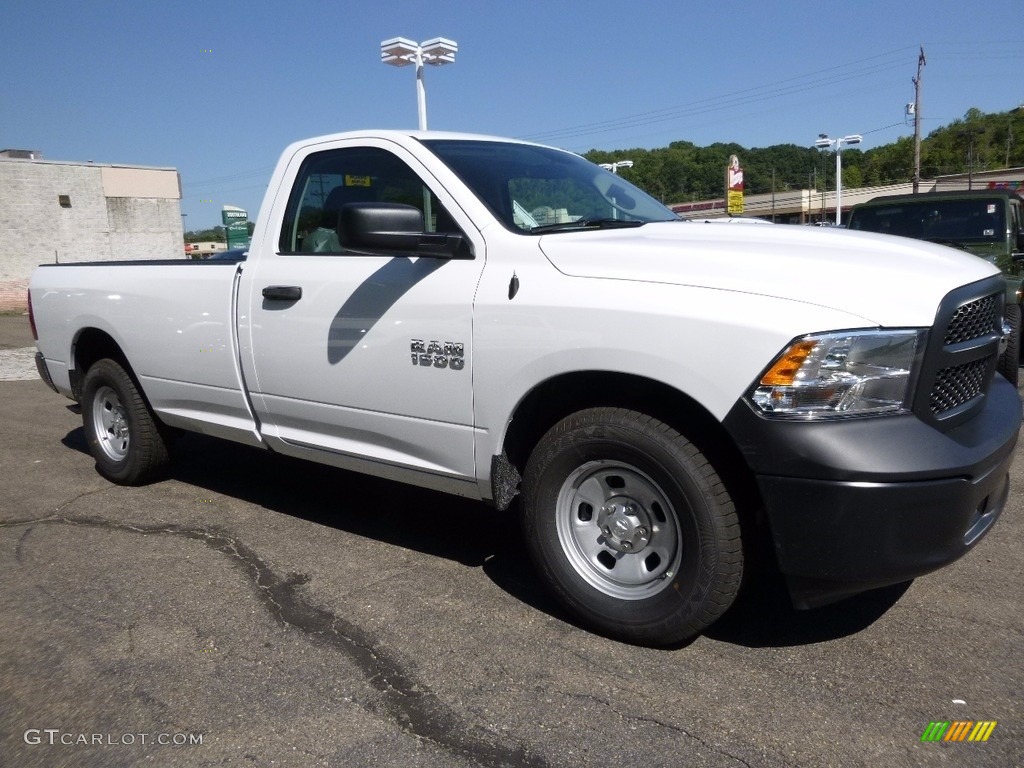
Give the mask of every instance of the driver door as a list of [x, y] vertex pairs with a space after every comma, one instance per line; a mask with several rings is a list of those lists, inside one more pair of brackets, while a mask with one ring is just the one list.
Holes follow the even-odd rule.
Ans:
[[[271, 220], [279, 221], [278, 249], [268, 249], [246, 265], [250, 351], [245, 373], [265, 438], [278, 450], [298, 455], [318, 454], [317, 460], [450, 490], [449, 485], [475, 481], [472, 385], [472, 319], [474, 292], [484, 265], [483, 242], [465, 218], [461, 228], [449, 212], [455, 206], [435, 194], [415, 160], [395, 146], [335, 141], [331, 148], [304, 156], [285, 211]], [[338, 243], [339, 208], [347, 202], [402, 202], [423, 211], [426, 231], [459, 231], [473, 242], [474, 259], [453, 259], [348, 251]]]

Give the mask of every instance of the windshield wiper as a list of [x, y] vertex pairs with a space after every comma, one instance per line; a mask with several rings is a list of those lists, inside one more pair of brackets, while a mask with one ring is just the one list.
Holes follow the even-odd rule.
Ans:
[[592, 219], [582, 218], [575, 221], [534, 226], [528, 231], [532, 234], [537, 234], [548, 232], [595, 229], [632, 228], [641, 226], [648, 222], [608, 218], [596, 218]]

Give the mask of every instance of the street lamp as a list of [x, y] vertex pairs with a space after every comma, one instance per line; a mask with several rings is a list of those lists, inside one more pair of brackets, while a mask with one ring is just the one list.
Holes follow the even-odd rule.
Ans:
[[[610, 163], [603, 163], [599, 164], [602, 168], [611, 172], [617, 174], [619, 168], [632, 168], [635, 162], [627, 159]], [[613, 196], [611, 200], [613, 207], [612, 211], [613, 219], [617, 219], [617, 209], [615, 206], [616, 201]]]
[[381, 62], [402, 68], [414, 63], [416, 72], [418, 112], [418, 124], [420, 130], [427, 130], [427, 124], [423, 68], [424, 64], [439, 66], [454, 63], [458, 45], [453, 41], [439, 37], [420, 43], [413, 42], [405, 38], [398, 37], [381, 42]]
[[617, 174], [619, 168], [629, 168], [633, 167], [634, 163], [632, 160], [624, 160], [610, 163], [602, 163], [598, 165], [603, 168], [612, 172], [613, 174]]
[[842, 192], [841, 169], [841, 149], [843, 145], [850, 145], [859, 144], [862, 140], [862, 136], [858, 134], [849, 135], [841, 138], [831, 139], [825, 134], [819, 134], [819, 138], [815, 142], [814, 146], [818, 149], [831, 149], [834, 145], [836, 153], [836, 225], [841, 226], [841, 196]]

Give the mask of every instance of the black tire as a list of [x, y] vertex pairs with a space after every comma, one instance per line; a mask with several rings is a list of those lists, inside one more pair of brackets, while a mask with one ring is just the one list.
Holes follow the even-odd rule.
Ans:
[[1011, 329], [1007, 347], [998, 362], [998, 372], [1010, 381], [1016, 388], [1019, 384], [1020, 346], [1021, 322], [1021, 306], [1016, 304], [1008, 304], [1005, 308], [1005, 322]]
[[126, 485], [139, 485], [152, 480], [164, 470], [168, 462], [167, 447], [159, 425], [132, 379], [118, 362], [111, 359], [102, 359], [92, 365], [83, 379], [81, 406], [85, 435], [98, 470], [103, 476], [116, 483]]
[[722, 615], [734, 601], [742, 579], [743, 559], [739, 522], [732, 499], [714, 469], [695, 446], [669, 426], [647, 415], [623, 409], [600, 408], [577, 412], [561, 421], [542, 438], [528, 460], [523, 483], [523, 525], [529, 552], [547, 585], [572, 614], [603, 634], [633, 643], [664, 646], [677, 645], [698, 635]]

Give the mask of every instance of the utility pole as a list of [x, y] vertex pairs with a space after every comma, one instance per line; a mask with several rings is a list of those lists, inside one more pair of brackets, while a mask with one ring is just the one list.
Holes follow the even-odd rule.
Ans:
[[968, 140], [968, 187], [969, 190], [973, 189], [973, 169], [975, 164], [974, 157], [974, 153], [975, 137], [986, 132], [986, 127], [982, 125], [964, 128], [958, 131], [957, 135], [962, 136], [966, 136]]
[[1013, 139], [1013, 130], [1012, 113], [1008, 120], [1007, 135], [1005, 163], [1004, 167], [1008, 168], [1010, 164], [1010, 152]]
[[1009, 168], [1010, 162], [1010, 157], [1011, 145], [1014, 141], [1013, 132], [1013, 119], [1014, 113], [1019, 113], [1024, 112], [1024, 103], [1021, 103], [1018, 107], [1011, 109], [1008, 116], [1007, 139], [1006, 154], [1005, 167]]
[[923, 69], [926, 63], [925, 55], [922, 44], [920, 48], [916, 77], [911, 79], [915, 87], [914, 110], [914, 156], [913, 193], [918, 194], [921, 176], [920, 171], [921, 138], [920, 134], [921, 118], [921, 88]]
[[776, 180], [775, 169], [773, 166], [772, 173], [772, 216], [771, 220], [774, 224], [775, 220], [775, 194]]

